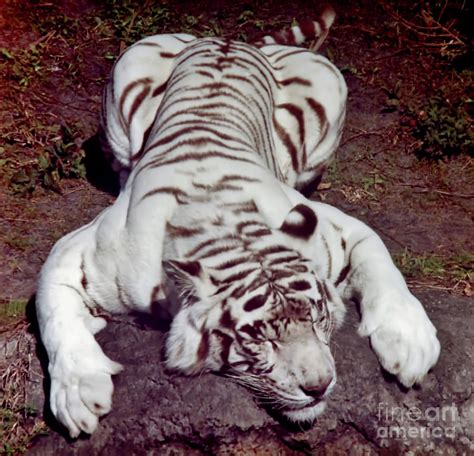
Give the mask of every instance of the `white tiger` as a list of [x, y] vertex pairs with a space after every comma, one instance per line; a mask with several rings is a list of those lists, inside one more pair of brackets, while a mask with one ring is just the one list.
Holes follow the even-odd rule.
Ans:
[[122, 367], [105, 355], [93, 336], [107, 324], [104, 319], [91, 315], [92, 308], [121, 313], [132, 310], [153, 312], [159, 305], [174, 317], [166, 344], [166, 366], [188, 375], [208, 371], [224, 373], [254, 391], [290, 422], [311, 421], [324, 410], [326, 398], [336, 381], [335, 363], [329, 348], [330, 332], [344, 320], [343, 300], [358, 299], [361, 310], [360, 336], [368, 336], [383, 367], [408, 387], [421, 380], [438, 359], [440, 348], [435, 329], [418, 301], [410, 292], [380, 238], [366, 225], [330, 206], [309, 200], [292, 187], [303, 188], [318, 179], [339, 142], [345, 113], [346, 85], [340, 72], [322, 55], [280, 43], [298, 44], [306, 38], [324, 37], [335, 16], [328, 9], [320, 20], [259, 41], [255, 46], [216, 38], [199, 39], [183, 34], [153, 36], [136, 43], [118, 59], [104, 97], [102, 121], [103, 141], [115, 158], [115, 168], [121, 172], [123, 188], [115, 203], [87, 225], [62, 238], [53, 249], [42, 270], [37, 291], [37, 311], [43, 343], [48, 353], [51, 382], [50, 404], [53, 413], [73, 437], [96, 430], [99, 417], [111, 410], [113, 385], [111, 379]]

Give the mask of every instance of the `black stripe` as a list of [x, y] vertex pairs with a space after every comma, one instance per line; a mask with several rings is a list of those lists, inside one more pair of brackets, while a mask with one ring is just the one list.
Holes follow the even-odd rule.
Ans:
[[133, 102], [129, 113], [128, 120], [129, 125], [132, 121], [134, 115], [145, 99], [148, 95], [150, 93], [151, 89], [150, 85], [148, 85], [144, 87], [144, 88], [136, 97]]
[[203, 233], [203, 229], [199, 227], [195, 228], [182, 226], [174, 225], [168, 222], [166, 226], [167, 231], [172, 238], [189, 238]]
[[176, 187], [160, 187], [152, 190], [148, 192], [140, 198], [140, 202], [149, 197], [161, 194], [173, 195], [178, 202], [182, 202], [181, 198], [184, 197], [188, 197], [187, 193]]
[[292, 77], [282, 80], [278, 81], [278, 85], [282, 85], [285, 86], [295, 84], [309, 87], [310, 86], [312, 85], [310, 81], [306, 79], [304, 79], [300, 77]]
[[351, 262], [351, 260], [352, 254], [355, 248], [361, 243], [367, 239], [368, 238], [362, 238], [353, 245], [348, 253], [348, 258], [346, 266], [342, 268], [337, 279], [336, 278], [335, 285], [336, 287], [341, 283], [347, 278], [352, 267]]
[[192, 257], [201, 251], [201, 250], [213, 245], [219, 242], [231, 239], [233, 239], [233, 236], [229, 235], [228, 236], [222, 237], [218, 239], [209, 239], [205, 241], [204, 241], [199, 244], [186, 254], [186, 257]]
[[329, 245], [324, 235], [321, 235], [321, 238], [323, 242], [326, 252], [328, 259], [328, 267], [327, 276], [329, 279], [332, 275], [332, 256], [330, 250]]
[[304, 291], [310, 289], [311, 289], [311, 284], [305, 280], [296, 280], [291, 282], [287, 285], [292, 289], [298, 291]]
[[277, 120], [275, 114], [273, 114], [272, 119], [275, 130], [278, 136], [287, 150], [288, 153], [291, 159], [292, 167], [296, 172], [300, 172], [297, 156], [297, 149], [290, 136], [285, 130], [281, 124]]
[[229, 260], [216, 266], [214, 266], [214, 269], [218, 270], [222, 270], [229, 269], [242, 264], [249, 263], [249, 258], [247, 257], [239, 257], [241, 258], [236, 258], [232, 260]]
[[306, 165], [307, 157], [305, 139], [305, 132], [304, 111], [298, 106], [292, 103], [286, 103], [276, 106], [280, 109], [284, 109], [290, 113], [296, 120], [298, 125], [298, 131], [300, 143], [300, 147], [302, 147], [302, 156], [300, 165], [300, 169], [304, 169]]
[[161, 161], [157, 158], [155, 162], [149, 163], [140, 169], [141, 171], [147, 168], [156, 168], [166, 166], [177, 163], [188, 161], [198, 161], [198, 162], [214, 158], [219, 158], [228, 160], [233, 161], [239, 161], [253, 164], [258, 165], [255, 161], [241, 157], [230, 155], [225, 154], [217, 151], [206, 151], [208, 152], [196, 153], [191, 152], [182, 154], [180, 156]]
[[290, 263], [294, 261], [299, 260], [301, 257], [297, 254], [295, 253], [294, 255], [290, 256], [290, 255], [278, 258], [271, 260], [268, 264], [269, 267], [279, 264], [286, 263]]
[[325, 139], [329, 127], [325, 109], [320, 103], [315, 100], [311, 98], [306, 98], [306, 101], [310, 107], [316, 115], [320, 122], [321, 128], [320, 134], [320, 138], [316, 147]]
[[168, 85], [168, 80], [162, 84], [154, 89], [152, 93], [152, 97], [156, 97], [162, 94], [166, 89]]
[[201, 70], [197, 70], [196, 73], [209, 78], [214, 79], [214, 77], [213, 73], [209, 72], [210, 71]]
[[201, 260], [205, 258], [209, 258], [210, 257], [219, 255], [223, 253], [238, 249], [240, 247], [237, 245], [226, 245], [222, 246], [219, 246], [211, 249], [197, 256], [197, 259]]
[[152, 79], [148, 78], [142, 78], [128, 84], [124, 89], [121, 94], [119, 104], [119, 110], [122, 114], [123, 116], [123, 108], [127, 98], [130, 92], [136, 87], [140, 85], [147, 85], [153, 83]]
[[251, 298], [247, 301], [244, 303], [243, 308], [246, 312], [250, 312], [255, 310], [265, 305], [267, 299], [265, 295], [258, 295]]

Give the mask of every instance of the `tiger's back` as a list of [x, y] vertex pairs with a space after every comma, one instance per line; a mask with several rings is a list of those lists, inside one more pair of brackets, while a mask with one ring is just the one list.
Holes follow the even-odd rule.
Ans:
[[[161, 35], [142, 40], [125, 52], [115, 65], [104, 99], [102, 129], [124, 177], [130, 173], [119, 198], [127, 208], [127, 218], [112, 228], [117, 234], [110, 236], [110, 224], [101, 224], [97, 238], [119, 240], [131, 246], [117, 270], [119, 286], [111, 285], [123, 307], [147, 307], [152, 300], [165, 298], [161, 282], [161, 262], [168, 244], [181, 241], [170, 236], [163, 238], [155, 233], [169, 234], [168, 223], [171, 217], [177, 218], [195, 204], [205, 202], [216, 208], [210, 211], [240, 211], [239, 207], [253, 207], [263, 222], [274, 228], [280, 227], [292, 207], [281, 184], [304, 188], [317, 181], [339, 142], [345, 113], [346, 86], [341, 74], [327, 59], [305, 49], [272, 43], [257, 47], [243, 43], [214, 38], [196, 39], [189, 35]], [[108, 293], [98, 289], [94, 294], [100, 303], [105, 303]], [[102, 264], [98, 270], [109, 270], [116, 265]], [[144, 266], [151, 272], [145, 276], [139, 273]], [[115, 244], [110, 250], [121, 250]]]
[[279, 180], [301, 188], [320, 176], [339, 142], [344, 118], [347, 89], [340, 73], [327, 59], [308, 50], [276, 44], [269, 44], [259, 48], [242, 43], [213, 38], [195, 39], [188, 35], [163, 35], [142, 40], [125, 52], [117, 63], [105, 97], [102, 119], [103, 129], [117, 161], [128, 173], [140, 163], [139, 168], [156, 169], [163, 160], [168, 167], [170, 157], [182, 166], [199, 155], [205, 160], [203, 153], [214, 152], [213, 158], [219, 153], [222, 160], [226, 159], [265, 166]]

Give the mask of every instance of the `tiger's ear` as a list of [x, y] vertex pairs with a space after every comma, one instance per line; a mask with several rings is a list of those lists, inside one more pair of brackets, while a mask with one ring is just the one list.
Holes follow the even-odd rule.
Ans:
[[209, 275], [199, 261], [165, 260], [162, 264], [165, 272], [174, 285], [178, 295], [183, 301], [183, 305], [192, 305], [204, 296], [212, 294], [214, 287], [211, 282]]
[[289, 236], [303, 240], [308, 240], [315, 234], [317, 226], [318, 220], [314, 210], [305, 204], [301, 203], [297, 205], [289, 212], [280, 228], [281, 231]]

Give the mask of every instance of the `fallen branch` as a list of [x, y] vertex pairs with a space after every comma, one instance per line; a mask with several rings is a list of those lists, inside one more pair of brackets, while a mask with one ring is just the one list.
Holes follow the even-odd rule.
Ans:
[[440, 20], [446, 6], [446, 3], [437, 21], [430, 12], [423, 9], [421, 11], [422, 20], [428, 25], [419, 25], [404, 18], [388, 5], [384, 2], [380, 2], [383, 9], [395, 20], [404, 27], [417, 35], [424, 40], [435, 39], [440, 39], [444, 41], [442, 43], [424, 42], [424, 45], [434, 47], [463, 47], [467, 45], [461, 38], [457, 32], [452, 30], [453, 21], [446, 25], [441, 24]]

